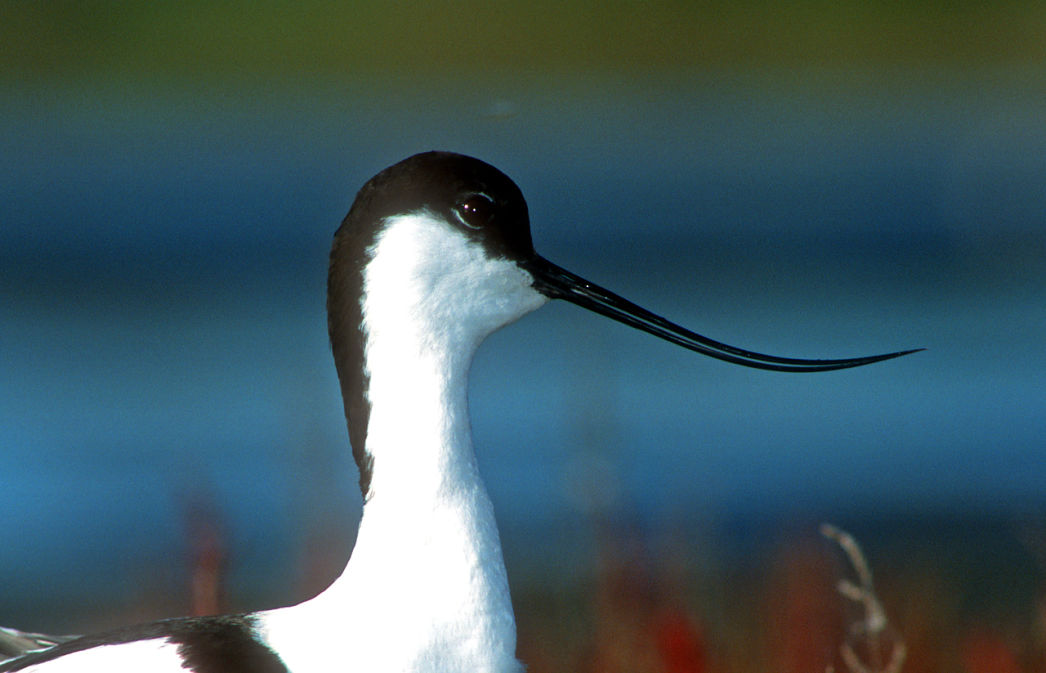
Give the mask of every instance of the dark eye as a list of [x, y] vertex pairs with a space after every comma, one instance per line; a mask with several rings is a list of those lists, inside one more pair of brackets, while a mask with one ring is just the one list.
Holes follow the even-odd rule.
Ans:
[[481, 193], [476, 193], [464, 198], [456, 207], [456, 213], [463, 223], [470, 228], [478, 229], [483, 227], [493, 219], [495, 211], [495, 205], [491, 198]]

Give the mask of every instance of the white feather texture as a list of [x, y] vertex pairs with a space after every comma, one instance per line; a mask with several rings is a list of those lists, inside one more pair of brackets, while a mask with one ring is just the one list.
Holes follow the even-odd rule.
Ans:
[[371, 487], [353, 553], [344, 574], [326, 591], [304, 604], [261, 614], [261, 631], [292, 672], [337, 671], [344, 661], [345, 671], [439, 673], [520, 672], [522, 667], [515, 658], [515, 625], [493, 508], [478, 473], [468, 417], [467, 388], [469, 368], [476, 348], [489, 333], [546, 303], [548, 299], [531, 287], [533, 278], [510, 260], [493, 258], [474, 240], [428, 211], [389, 218], [375, 245], [365, 270], [363, 310], [371, 408], [366, 445], [374, 460]]
[[181, 657], [177, 655], [178, 645], [170, 643], [163, 639], [153, 639], [141, 641], [97, 647], [67, 654], [56, 659], [22, 669], [26, 673], [109, 673], [113, 671], [138, 671], [152, 673], [186, 673]]

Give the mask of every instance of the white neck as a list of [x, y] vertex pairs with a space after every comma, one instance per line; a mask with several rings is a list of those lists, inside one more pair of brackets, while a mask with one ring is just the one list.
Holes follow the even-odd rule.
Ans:
[[[373, 459], [372, 477], [354, 552], [343, 575], [326, 591], [304, 604], [263, 614], [262, 627], [268, 641], [293, 672], [336, 671], [341, 662], [354, 671], [520, 672], [522, 668], [515, 658], [515, 625], [493, 508], [478, 472], [469, 425], [467, 395], [468, 370], [477, 345], [491, 330], [545, 303], [522, 273], [504, 260], [486, 260], [476, 245], [457, 238], [441, 242], [438, 269], [432, 269], [432, 243], [424, 235], [445, 236], [444, 228], [418, 215], [385, 232], [375, 246], [374, 260], [367, 266], [363, 307], [370, 408], [365, 447]], [[479, 263], [497, 271], [519, 294], [517, 305], [493, 321], [486, 296], [455, 305], [432, 278], [443, 279], [454, 269], [474, 274]], [[505, 286], [493, 289], [504, 296]]]

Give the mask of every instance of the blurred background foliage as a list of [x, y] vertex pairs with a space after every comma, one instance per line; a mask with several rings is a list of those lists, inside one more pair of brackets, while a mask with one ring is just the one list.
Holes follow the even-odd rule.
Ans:
[[2, 10], [0, 63], [6, 76], [55, 77], [91, 75], [107, 77], [167, 76], [176, 78], [289, 77], [312, 74], [474, 73], [546, 75], [558, 71], [608, 70], [635, 73], [658, 69], [831, 65], [871, 65], [888, 68], [924, 65], [975, 66], [997, 63], [1040, 62], [1046, 57], [1046, 9], [1039, 2], [907, 2], [875, 1], [774, 3], [749, 0], [738, 2], [439, 2], [417, 3], [353, 2], [203, 2], [134, 4], [99, 2], [6, 3]]

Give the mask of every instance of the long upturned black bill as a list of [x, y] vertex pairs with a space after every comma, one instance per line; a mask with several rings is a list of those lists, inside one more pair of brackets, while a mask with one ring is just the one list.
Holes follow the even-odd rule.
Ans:
[[870, 356], [842, 359], [800, 359], [771, 356], [737, 348], [694, 333], [655, 314], [538, 256], [522, 265], [534, 276], [534, 287], [548, 297], [563, 299], [691, 350], [725, 361], [759, 369], [790, 372], [811, 372], [835, 370], [861, 366], [906, 355], [923, 349], [914, 349]]

